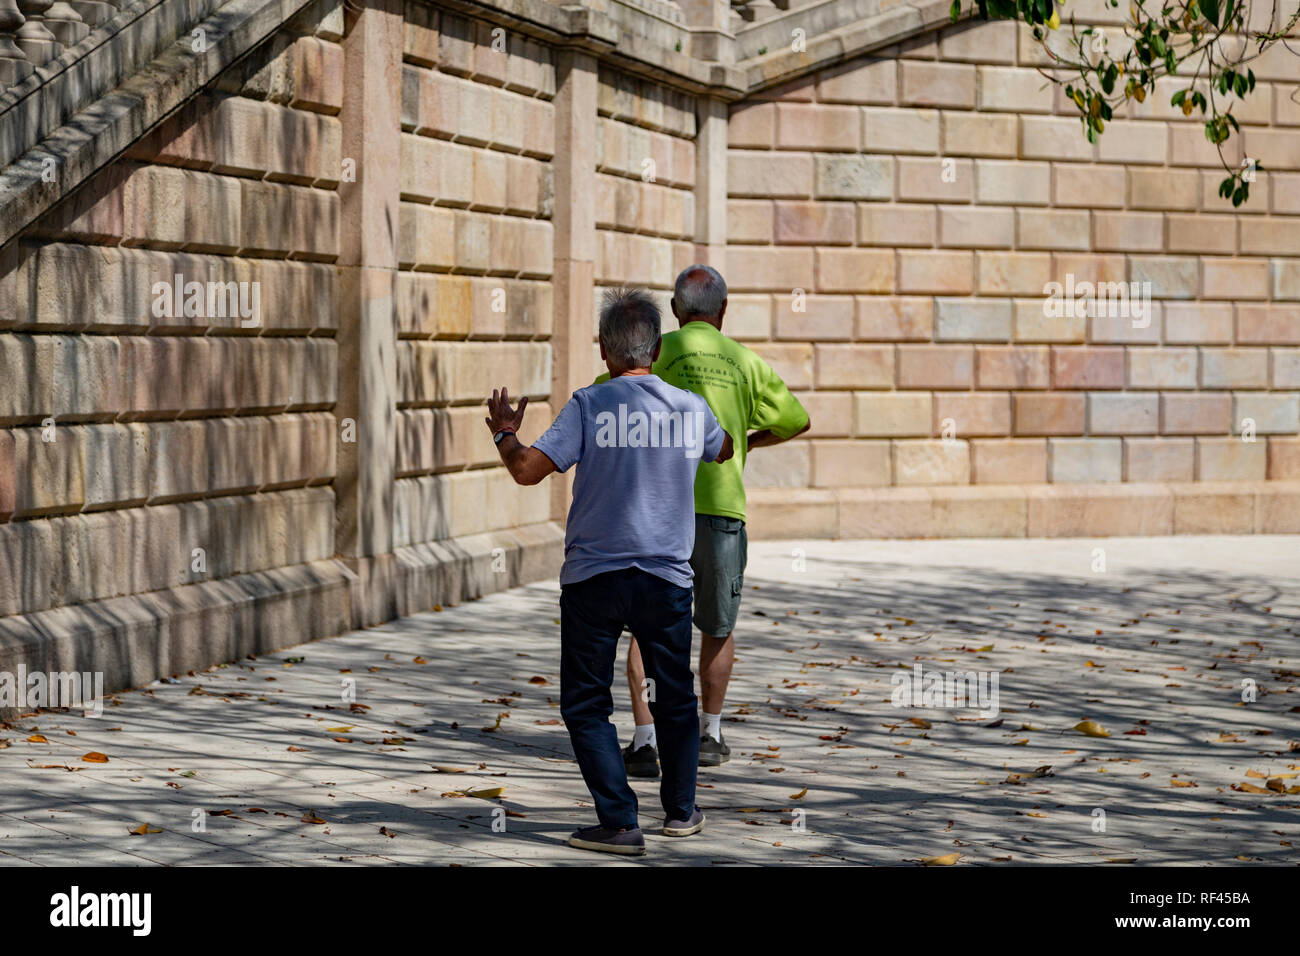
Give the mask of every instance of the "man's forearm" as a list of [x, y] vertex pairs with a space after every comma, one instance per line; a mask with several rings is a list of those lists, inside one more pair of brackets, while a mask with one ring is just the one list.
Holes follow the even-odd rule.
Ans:
[[521, 484], [534, 483], [525, 480], [526, 476], [525, 464], [527, 447], [520, 442], [514, 432], [505, 435], [497, 445], [498, 452], [503, 463], [515, 481]]
[[804, 427], [797, 432], [787, 437], [781, 437], [772, 432], [771, 429], [764, 429], [751, 433], [747, 438], [747, 448], [768, 447], [781, 444], [794, 438], [808, 431], [811, 424], [810, 420]]
[[536, 485], [556, 469], [549, 456], [531, 446], [521, 443], [514, 433], [507, 433], [497, 446], [500, 457], [515, 482], [521, 485]]

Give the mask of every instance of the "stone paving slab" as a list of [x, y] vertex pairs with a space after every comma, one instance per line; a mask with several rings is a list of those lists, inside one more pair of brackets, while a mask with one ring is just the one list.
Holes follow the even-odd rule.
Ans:
[[[701, 836], [673, 841], [648, 832], [649, 856], [637, 861], [609, 860], [565, 846], [568, 832], [595, 819], [558, 716], [558, 585], [549, 581], [114, 696], [99, 719], [62, 710], [29, 715], [0, 727], [0, 865], [282, 865], [287, 864], [618, 865], [906, 864], [959, 852], [961, 863], [980, 865], [1125, 862], [1144, 864], [1300, 863], [1300, 690], [1300, 565], [1300, 536], [1069, 540], [756, 542], [751, 547], [735, 674], [723, 725], [734, 760], [701, 773], [699, 797], [710, 824]], [[918, 665], [923, 672], [997, 674], [999, 696], [986, 707], [895, 706], [895, 677], [911, 679]], [[634, 781], [647, 829], [659, 821], [655, 781]], [[620, 674], [616, 720], [626, 741], [631, 725]], [[1072, 728], [1095, 720], [1110, 736], [1087, 736]], [[479, 800], [464, 791], [498, 785], [502, 796]], [[82, 761], [90, 750], [109, 755], [107, 764]]]

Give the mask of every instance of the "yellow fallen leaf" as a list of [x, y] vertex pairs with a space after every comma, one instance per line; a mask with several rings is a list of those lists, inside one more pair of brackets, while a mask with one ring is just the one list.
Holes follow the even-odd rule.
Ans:
[[1027, 816], [1035, 818], [1046, 818], [1047, 814], [1039, 812], [1027, 812]]
[[789, 795], [788, 799], [795, 800], [799, 800], [803, 798], [808, 792], [808, 788], [804, 787], [799, 793]]
[[1171, 779], [1171, 787], [1180, 788], [1192, 788], [1199, 787], [1197, 783], [1189, 780]]
[[311, 810], [305, 811], [301, 818], [301, 822], [317, 825], [321, 825], [326, 823], [326, 820], [314, 814]]
[[109, 758], [101, 752], [92, 751], [83, 755], [81, 759], [83, 762], [96, 763], [105, 763], [109, 762]]
[[1090, 737], [1109, 737], [1110, 733], [1096, 721], [1090, 720], [1083, 720], [1074, 726], [1073, 729]]
[[960, 858], [961, 854], [956, 852], [940, 856], [925, 858], [920, 861], [922, 866], [950, 866], [956, 864]]
[[353, 729], [354, 725], [350, 725], [346, 726], [339, 726], [326, 728], [327, 731], [331, 733], [345, 733]]
[[915, 717], [911, 717], [907, 719], [909, 723], [914, 725], [923, 729], [930, 729], [932, 726], [931, 722], [923, 718]]
[[130, 835], [145, 835], [163, 832], [161, 828], [152, 828], [146, 823], [140, 825], [137, 827], [128, 831]]
[[488, 787], [471, 788], [464, 791], [467, 796], [484, 799], [491, 799], [499, 797], [504, 793], [504, 786], [490, 786]]
[[36, 743], [49, 743], [46, 737], [40, 734], [35, 734], [25, 739], [27, 742]]

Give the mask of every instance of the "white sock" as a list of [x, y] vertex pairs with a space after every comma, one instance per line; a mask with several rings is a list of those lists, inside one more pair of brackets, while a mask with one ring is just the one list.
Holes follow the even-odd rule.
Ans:
[[703, 733], [711, 737], [716, 741], [721, 742], [721, 713], [715, 714], [710, 714], [704, 711], [703, 716]]
[[657, 741], [654, 723], [647, 725], [636, 725], [635, 730], [632, 747], [634, 752], [647, 745], [655, 746]]

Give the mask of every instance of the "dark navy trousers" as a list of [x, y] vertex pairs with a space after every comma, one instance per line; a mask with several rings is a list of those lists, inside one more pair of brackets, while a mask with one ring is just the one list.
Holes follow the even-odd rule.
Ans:
[[699, 743], [699, 722], [691, 661], [691, 590], [634, 567], [600, 574], [561, 588], [561, 711], [581, 773], [593, 797], [600, 824], [610, 828], [638, 827], [637, 798], [629, 785], [615, 727], [610, 719], [613, 712], [612, 686], [619, 639], [625, 626], [635, 635], [644, 663], [662, 770], [660, 800], [668, 819], [687, 819], [694, 812]]

